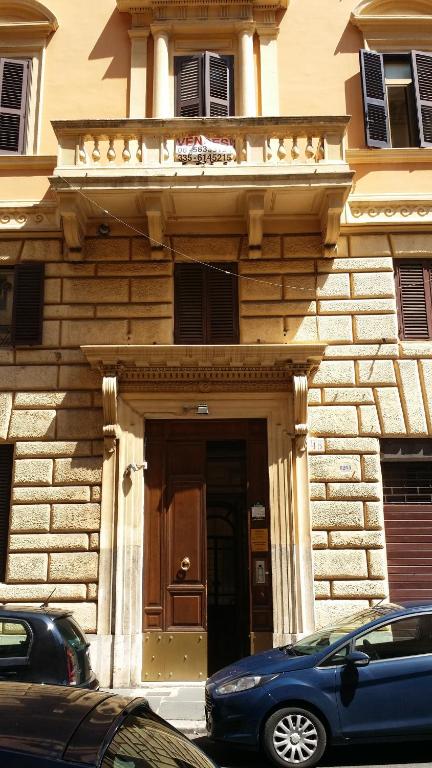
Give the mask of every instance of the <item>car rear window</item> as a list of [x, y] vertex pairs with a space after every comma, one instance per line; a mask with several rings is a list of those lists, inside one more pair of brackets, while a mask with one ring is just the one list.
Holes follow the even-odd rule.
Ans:
[[150, 714], [149, 716], [129, 715], [115, 735], [106, 752], [100, 768], [214, 768], [214, 763], [207, 758], [194, 744], [181, 734], [173, 730]]
[[23, 623], [7, 620], [0, 620], [0, 659], [13, 658], [25, 658], [28, 654], [30, 642], [30, 633]]
[[83, 633], [78, 624], [74, 621], [72, 617], [68, 616], [56, 620], [55, 624], [61, 635], [66, 646], [72, 651], [77, 672], [76, 684], [80, 685], [90, 678], [90, 664], [88, 650], [88, 643]]

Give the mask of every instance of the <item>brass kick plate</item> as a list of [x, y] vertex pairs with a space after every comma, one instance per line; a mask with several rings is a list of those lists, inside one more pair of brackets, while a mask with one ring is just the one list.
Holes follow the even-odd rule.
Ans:
[[153, 631], [144, 633], [143, 638], [143, 661], [142, 680], [150, 682], [167, 681], [204, 681], [207, 676], [207, 632], [163, 632]]

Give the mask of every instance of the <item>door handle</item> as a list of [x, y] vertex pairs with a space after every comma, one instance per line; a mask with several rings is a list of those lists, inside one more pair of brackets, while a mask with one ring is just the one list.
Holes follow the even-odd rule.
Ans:
[[182, 560], [180, 566], [180, 567], [183, 572], [187, 572], [189, 569], [191, 564], [190, 559], [189, 557], [185, 556]]

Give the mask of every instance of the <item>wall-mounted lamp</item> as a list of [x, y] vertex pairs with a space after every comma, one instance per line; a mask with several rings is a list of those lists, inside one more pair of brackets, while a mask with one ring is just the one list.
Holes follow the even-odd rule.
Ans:
[[198, 404], [196, 407], [196, 411], [197, 415], [208, 415], [209, 413], [209, 408], [207, 404]]
[[98, 228], [98, 234], [103, 237], [107, 237], [110, 233], [110, 229], [109, 225], [105, 223], [101, 223], [99, 227]]
[[124, 476], [131, 476], [132, 472], [136, 472], [142, 469], [146, 470], [147, 468], [147, 463], [145, 460], [143, 463], [138, 465], [135, 463], [130, 463], [126, 468], [124, 471]]

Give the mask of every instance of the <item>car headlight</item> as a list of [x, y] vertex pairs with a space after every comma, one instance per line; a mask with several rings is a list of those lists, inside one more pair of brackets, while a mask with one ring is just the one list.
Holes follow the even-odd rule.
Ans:
[[237, 678], [229, 682], [223, 684], [216, 688], [216, 693], [222, 695], [230, 694], [245, 691], [257, 687], [274, 679], [279, 676], [276, 674], [271, 675], [257, 676], [245, 676]]

